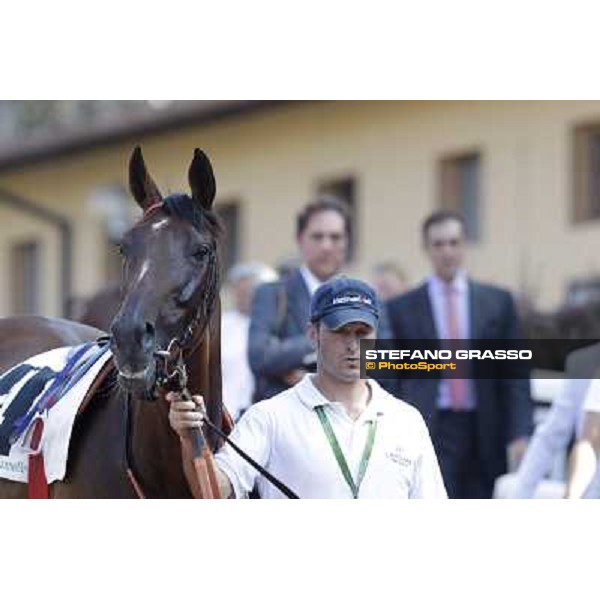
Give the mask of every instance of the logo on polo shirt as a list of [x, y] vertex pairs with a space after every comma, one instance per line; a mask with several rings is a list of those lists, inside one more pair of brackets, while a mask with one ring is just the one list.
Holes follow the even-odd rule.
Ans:
[[413, 464], [413, 459], [409, 457], [405, 454], [400, 446], [399, 446], [394, 449], [390, 451], [386, 451], [385, 456], [390, 460], [395, 463], [404, 468], [411, 468]]
[[332, 300], [332, 305], [351, 303], [360, 303], [370, 305], [372, 305], [372, 300], [365, 296], [357, 294], [358, 295], [348, 295], [337, 297]]

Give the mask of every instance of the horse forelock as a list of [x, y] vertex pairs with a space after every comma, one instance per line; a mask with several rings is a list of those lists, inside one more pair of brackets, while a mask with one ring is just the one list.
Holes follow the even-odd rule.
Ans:
[[163, 204], [165, 211], [169, 214], [173, 214], [190, 223], [197, 231], [202, 232], [207, 230], [216, 240], [221, 237], [223, 229], [219, 219], [215, 213], [209, 210], [202, 208], [199, 203], [186, 194], [172, 194], [164, 199]]
[[223, 233], [223, 226], [218, 216], [213, 211], [202, 208], [196, 201], [186, 194], [172, 194], [164, 199], [153, 203], [144, 211], [141, 221], [145, 221], [150, 218], [159, 210], [164, 210], [167, 214], [174, 215], [191, 224], [198, 232], [203, 233], [207, 231], [214, 238], [215, 242], [221, 240]]

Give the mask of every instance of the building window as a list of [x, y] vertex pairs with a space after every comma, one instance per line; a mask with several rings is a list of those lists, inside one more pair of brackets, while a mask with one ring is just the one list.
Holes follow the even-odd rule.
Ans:
[[358, 214], [356, 187], [356, 182], [355, 178], [349, 177], [321, 182], [317, 188], [318, 195], [323, 195], [332, 196], [343, 202], [347, 206], [350, 216], [350, 228], [351, 232], [348, 249], [348, 260], [352, 261], [356, 255], [357, 250]]
[[12, 314], [40, 314], [40, 253], [39, 242], [25, 242], [14, 245], [11, 250], [11, 270]]
[[224, 242], [221, 247], [221, 264], [222, 272], [225, 273], [235, 264], [240, 260], [240, 210], [239, 203], [235, 202], [220, 202], [215, 205], [215, 211], [221, 220], [224, 230]]
[[580, 222], [600, 218], [600, 124], [582, 126], [575, 128], [574, 145], [574, 197], [573, 216], [575, 222]]
[[480, 223], [481, 191], [481, 155], [475, 152], [446, 157], [440, 161], [440, 204], [442, 208], [455, 211], [461, 214], [465, 220], [466, 226], [467, 239], [474, 241], [480, 239], [481, 232]]

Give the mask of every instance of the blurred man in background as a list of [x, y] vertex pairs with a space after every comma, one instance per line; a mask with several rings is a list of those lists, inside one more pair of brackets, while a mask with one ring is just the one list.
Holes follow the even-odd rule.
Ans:
[[304, 207], [296, 219], [296, 239], [302, 262], [301, 267], [290, 270], [279, 282], [262, 285], [256, 291], [252, 306], [249, 339], [249, 361], [256, 380], [255, 401], [268, 398], [296, 384], [310, 370], [314, 369], [315, 363], [314, 349], [306, 335], [311, 297], [321, 284], [340, 272], [346, 260], [350, 230], [350, 218], [346, 206], [335, 198], [324, 197]]
[[227, 276], [227, 284], [230, 289], [234, 308], [222, 313], [221, 349], [223, 389], [223, 401], [232, 418], [237, 421], [246, 409], [250, 406], [254, 389], [254, 379], [248, 361], [248, 338], [251, 304], [255, 289], [259, 284], [275, 280], [277, 276], [274, 270], [264, 265], [256, 263], [246, 263], [233, 266]]
[[[514, 470], [525, 451], [528, 437], [533, 429], [532, 408], [528, 379], [463, 379], [445, 378], [438, 375], [423, 379], [397, 380], [397, 395], [415, 405], [422, 413], [430, 428], [449, 498], [491, 498], [495, 480], [507, 470], [507, 452], [509, 465]], [[449, 211], [439, 211], [427, 217], [422, 226], [423, 245], [432, 265], [433, 273], [421, 286], [388, 302], [388, 313], [393, 339], [517, 339], [520, 335], [520, 327], [513, 300], [507, 291], [469, 279], [464, 269], [466, 238], [464, 220], [460, 215]]]

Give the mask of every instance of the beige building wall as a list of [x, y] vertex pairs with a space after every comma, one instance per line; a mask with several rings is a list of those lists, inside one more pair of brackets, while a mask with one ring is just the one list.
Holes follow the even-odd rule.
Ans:
[[[427, 264], [420, 247], [419, 222], [438, 204], [438, 161], [445, 155], [476, 149], [482, 153], [482, 240], [470, 248], [469, 265], [472, 275], [517, 290], [524, 279], [538, 291], [537, 300], [543, 308], [552, 308], [562, 300], [566, 284], [574, 278], [600, 273], [600, 222], [573, 225], [571, 220], [573, 127], [581, 122], [600, 121], [600, 102], [322, 102], [280, 106], [142, 140], [147, 165], [164, 192], [187, 189], [186, 175], [193, 148], [199, 145], [209, 153], [216, 172], [219, 201], [237, 200], [242, 208], [241, 252], [243, 260], [275, 261], [294, 252], [294, 221], [296, 213], [322, 180], [351, 176], [356, 177], [359, 210], [358, 249], [352, 272], [365, 276], [373, 263], [391, 257], [405, 266], [414, 284], [427, 273]], [[0, 186], [31, 198], [73, 219], [75, 226], [74, 294], [89, 295], [102, 285], [105, 248], [99, 218], [91, 213], [86, 199], [100, 186], [117, 183], [126, 184], [127, 160], [132, 147], [140, 140], [133, 140], [10, 172], [0, 173]], [[9, 249], [15, 241], [38, 235], [44, 246], [43, 312], [59, 315], [58, 235], [48, 226], [40, 224], [0, 204], [0, 315], [9, 313]]]

